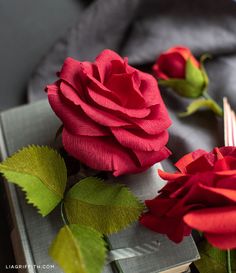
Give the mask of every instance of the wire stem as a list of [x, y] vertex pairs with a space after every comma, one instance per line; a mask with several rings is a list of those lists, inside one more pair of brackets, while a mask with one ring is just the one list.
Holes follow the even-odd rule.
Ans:
[[231, 264], [231, 254], [229, 248], [227, 251], [227, 271], [228, 273], [232, 273]]
[[207, 89], [202, 95], [206, 100], [210, 100], [214, 106], [214, 111], [217, 115], [222, 117], [223, 115], [223, 110], [221, 106], [207, 93]]
[[64, 202], [62, 201], [61, 200], [60, 207], [61, 217], [63, 221], [64, 224], [67, 225], [68, 225], [68, 223], [66, 219], [64, 214], [63, 209]]

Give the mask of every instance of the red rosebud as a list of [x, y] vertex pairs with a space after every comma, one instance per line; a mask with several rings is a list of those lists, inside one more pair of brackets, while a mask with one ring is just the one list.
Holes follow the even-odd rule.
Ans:
[[198, 150], [185, 156], [176, 163], [176, 167], [180, 170], [172, 174], [159, 171], [160, 176], [169, 182], [161, 190], [159, 195], [155, 199], [145, 201], [149, 211], [142, 216], [140, 220], [145, 226], [153, 230], [167, 235], [172, 240], [176, 242], [180, 242], [184, 236], [190, 234], [192, 228], [196, 229], [204, 233], [205, 236], [212, 245], [221, 249], [231, 249], [236, 248], [236, 147], [224, 147], [220, 148], [216, 148], [211, 152], [208, 153], [202, 150]]
[[190, 50], [188, 48], [179, 46], [178, 47], [174, 47], [161, 54], [154, 65], [153, 68], [154, 73], [157, 78], [166, 80], [169, 79], [173, 78], [184, 79], [186, 74], [186, 64], [188, 60], [189, 59], [190, 59], [193, 65], [197, 68], [199, 68], [199, 63], [192, 54]]
[[171, 48], [165, 52], [160, 55], [153, 67], [153, 71], [160, 85], [168, 87], [173, 89], [178, 95], [189, 98], [197, 98], [201, 96], [206, 89], [208, 82], [208, 78], [206, 73], [203, 67], [194, 57], [191, 52], [188, 48], [179, 46]]
[[54, 84], [47, 86], [48, 99], [51, 106], [64, 125], [62, 135], [63, 144], [67, 152], [85, 164], [94, 169], [108, 171], [112, 171], [115, 176], [130, 173], [140, 172], [148, 168], [155, 163], [164, 159], [169, 156], [170, 152], [165, 146], [168, 140], [168, 134], [167, 129], [171, 123], [165, 106], [161, 97], [156, 81], [151, 75], [142, 72], [128, 65], [127, 58], [124, 59], [114, 52], [110, 50], [105, 50], [96, 58], [95, 62], [83, 62], [77, 61], [71, 58], [66, 59], [59, 75], [59, 80]]

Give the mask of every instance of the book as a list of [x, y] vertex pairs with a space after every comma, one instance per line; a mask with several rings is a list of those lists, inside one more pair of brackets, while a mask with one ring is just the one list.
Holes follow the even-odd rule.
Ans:
[[[52, 260], [48, 254], [49, 247], [58, 230], [63, 226], [59, 216], [59, 210], [57, 209], [44, 218], [39, 215], [35, 208], [26, 203], [24, 193], [16, 186], [10, 183], [5, 183], [5, 185], [8, 197], [12, 222], [11, 237], [19, 273], [44, 273], [48, 267], [48, 272], [58, 273], [63, 272]], [[151, 231], [142, 226], [138, 223], [136, 223], [126, 229], [108, 237], [114, 250], [121, 249], [134, 248], [145, 244], [149, 244], [154, 241], [158, 242], [158, 248], [151, 253], [146, 254], [139, 256], [119, 259], [118, 262], [124, 273], [155, 273], [159, 272], [168, 273], [177, 273], [187, 271], [191, 262], [195, 260], [199, 259], [199, 254], [196, 246], [191, 236], [185, 237], [181, 243], [176, 244], [171, 241], [165, 236]], [[22, 147], [32, 144], [43, 145], [52, 145], [57, 130], [61, 124], [51, 109], [46, 99], [41, 101], [5, 111], [0, 114], [0, 146], [1, 158], [3, 159], [12, 154]], [[164, 184], [157, 173], [157, 169], [162, 166], [158, 163], [145, 172], [138, 174], [125, 176], [117, 179], [122, 183], [126, 183], [137, 196], [142, 200], [153, 198]], [[114, 273], [112, 263], [108, 263], [104, 268], [103, 273]]]

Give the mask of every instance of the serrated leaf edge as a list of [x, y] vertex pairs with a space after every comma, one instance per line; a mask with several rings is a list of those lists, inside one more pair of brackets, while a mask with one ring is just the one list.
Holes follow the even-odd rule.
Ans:
[[[61, 199], [63, 198], [63, 195], [60, 194], [53, 189], [50, 184], [45, 184], [37, 175], [33, 175], [24, 170], [25, 169], [20, 170], [13, 170], [4, 164], [4, 162], [27, 149], [42, 148], [47, 150], [51, 152], [52, 151], [54, 151], [57, 155], [62, 161], [66, 170], [66, 166], [64, 160], [60, 154], [54, 149], [46, 145], [41, 145], [43, 146], [33, 144], [24, 147], [20, 149], [5, 160], [1, 163], [0, 164], [0, 173], [2, 173], [4, 175], [1, 170], [1, 168], [3, 168], [9, 171], [17, 173], [21, 173], [36, 177], [36, 178], [40, 180], [43, 185], [44, 185], [54, 193]], [[24, 171], [23, 173], [22, 170]], [[5, 178], [7, 179], [6, 176]]]
[[[28, 192], [20, 185], [14, 182], [9, 182], [15, 185], [20, 188], [23, 193], [24, 193], [27, 204], [31, 205], [35, 208], [38, 213], [44, 217], [49, 214], [46, 214], [42, 212], [42, 211], [35, 203], [30, 197], [28, 194]], [[4, 175], [6, 174], [2, 173], [3, 177], [7, 180], [9, 179]], [[51, 211], [55, 209], [56, 206], [51, 210]], [[57, 204], [58, 205], [60, 201], [60, 199]], [[11, 171], [10, 169], [10, 171], [14, 173], [14, 171]], [[39, 178], [35, 176], [37, 179]]]
[[[139, 200], [138, 198], [125, 184], [119, 183], [116, 182], [114, 185], [108, 183], [107, 184], [105, 180], [97, 177], [86, 177], [75, 184], [79, 183], [85, 179], [91, 178], [95, 178], [99, 181], [105, 183], [106, 185], [117, 186], [121, 186], [121, 188], [125, 188], [133, 197], [138, 204], [138, 207], [134, 208], [135, 207], [123, 206], [113, 206], [96, 204], [89, 202], [85, 202], [75, 198], [71, 198], [66, 195], [65, 200], [70, 200], [80, 202], [86, 204], [92, 205], [98, 207], [115, 207], [122, 210], [127, 208], [131, 210], [133, 210], [139, 212], [139, 215], [138, 215], [136, 220], [135, 220], [132, 218], [128, 217], [129, 223], [128, 223], [125, 225], [123, 225], [123, 228], [112, 229], [112, 231], [107, 232], [106, 235], [110, 235], [111, 234], [116, 233], [125, 228], [126, 228], [134, 223], [135, 221], [138, 221], [139, 216], [140, 216], [146, 208], [146, 207], [143, 201]], [[65, 205], [65, 210], [67, 210], [66, 207]], [[95, 229], [95, 230], [97, 229], [93, 228], [91, 229]]]

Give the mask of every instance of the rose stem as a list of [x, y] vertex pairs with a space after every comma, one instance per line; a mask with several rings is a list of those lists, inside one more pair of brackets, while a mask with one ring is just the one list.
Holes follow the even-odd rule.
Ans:
[[231, 264], [231, 254], [229, 248], [227, 251], [227, 271], [228, 273], [232, 273]]
[[[118, 261], [113, 261], [110, 263], [112, 268], [115, 272], [116, 273], [124, 273]], [[104, 239], [107, 244], [109, 250], [113, 249], [112, 248], [111, 244], [108, 237], [105, 235], [104, 234]]]
[[62, 200], [60, 206], [61, 217], [63, 221], [64, 224], [67, 225], [68, 225], [68, 223], [64, 215], [63, 208], [63, 206], [64, 204]]
[[219, 104], [213, 99], [211, 97], [207, 92], [206, 90], [202, 95], [205, 99], [212, 101], [213, 105], [214, 103], [215, 109], [215, 113], [220, 116], [223, 116], [223, 111]]

